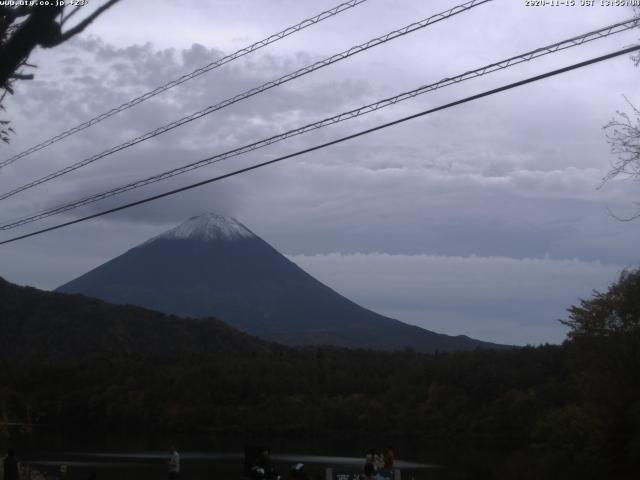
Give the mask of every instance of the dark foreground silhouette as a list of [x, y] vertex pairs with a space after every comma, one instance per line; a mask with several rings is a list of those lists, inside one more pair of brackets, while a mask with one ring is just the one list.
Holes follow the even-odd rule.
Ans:
[[0, 386], [2, 415], [10, 421], [63, 426], [68, 429], [90, 425], [97, 431], [125, 430], [158, 431], [256, 432], [278, 435], [367, 432], [380, 436], [405, 435], [442, 452], [442, 460], [449, 465], [460, 465], [486, 478], [635, 478], [640, 469], [640, 345], [640, 272], [625, 273], [610, 289], [569, 309], [569, 337], [563, 345], [422, 355], [413, 351], [383, 352], [329, 348], [291, 348], [263, 342], [211, 320], [183, 320], [132, 307], [117, 307], [79, 297], [48, 293], [0, 282]]

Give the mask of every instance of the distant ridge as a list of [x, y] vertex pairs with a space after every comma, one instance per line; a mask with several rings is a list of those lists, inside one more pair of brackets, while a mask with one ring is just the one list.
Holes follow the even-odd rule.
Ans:
[[436, 333], [383, 316], [357, 305], [312, 277], [278, 252], [234, 218], [212, 213], [189, 218], [182, 224], [159, 235], [60, 287], [58, 292], [79, 293], [112, 303], [137, 305], [170, 314], [200, 318], [214, 316], [241, 330], [264, 339], [291, 345], [327, 345], [388, 350], [411, 348], [424, 352], [464, 350], [479, 347], [500, 347], [498, 345], [475, 340], [465, 336], [450, 336]]
[[215, 318], [197, 319], [185, 319], [167, 315], [139, 307], [114, 305], [96, 299], [44, 291], [12, 284], [0, 278], [0, 360], [18, 361], [81, 361], [95, 357], [114, 357], [132, 355], [150, 358], [183, 358], [190, 355], [248, 355], [272, 349], [273, 345], [240, 332]]

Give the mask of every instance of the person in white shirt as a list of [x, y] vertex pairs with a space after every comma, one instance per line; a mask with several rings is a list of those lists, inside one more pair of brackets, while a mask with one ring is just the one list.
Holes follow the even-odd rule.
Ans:
[[180, 470], [180, 457], [174, 446], [171, 446], [170, 449], [169, 470], [169, 480], [176, 480], [179, 478]]

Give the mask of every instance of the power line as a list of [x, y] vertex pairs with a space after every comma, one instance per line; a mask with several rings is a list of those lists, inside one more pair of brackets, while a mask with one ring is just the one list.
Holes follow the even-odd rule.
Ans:
[[225, 179], [234, 176], [288, 159], [318, 150], [384, 129], [417, 118], [505, 91], [577, 69], [640, 50], [640, 44], [585, 61], [512, 83], [437, 107], [368, 129], [299, 151], [215, 177], [143, 199], [80, 218], [6, 240], [0, 241], [0, 245], [6, 244], [55, 230], [139, 205], [150, 202], [201, 186]]
[[0, 225], [0, 230], [8, 230], [14, 228], [86, 205], [188, 172], [215, 163], [274, 144], [283, 140], [382, 109], [431, 91], [507, 68], [549, 54], [630, 29], [640, 24], [640, 19], [633, 19], [618, 23], [543, 47], [451, 77], [358, 108], [264, 139], [176, 168], [65, 204], [14, 220], [9, 223]]
[[167, 132], [173, 129], [258, 94], [270, 89], [367, 50], [456, 15], [493, 0], [472, 0], [455, 7], [381, 36], [373, 39], [310, 65], [256, 87], [216, 104], [146, 133], [119, 145], [75, 163], [15, 189], [0, 195], [0, 200], [6, 199], [24, 191], [54, 179], [90, 164], [100, 159]]
[[5, 160], [0, 163], [0, 169], [16, 161], [57, 142], [73, 134], [77, 133], [155, 96], [201, 75], [269, 45], [311, 26], [330, 18], [367, 1], [368, 0], [351, 0], [287, 28], [255, 43], [197, 69], [128, 101], [119, 106], [92, 118], [72, 128], [62, 132]]

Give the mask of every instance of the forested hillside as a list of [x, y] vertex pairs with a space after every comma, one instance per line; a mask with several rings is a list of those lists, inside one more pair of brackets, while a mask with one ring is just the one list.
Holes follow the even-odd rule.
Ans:
[[80, 362], [95, 357], [113, 357], [131, 355], [174, 358], [190, 354], [232, 353], [243, 354], [257, 350], [269, 348], [269, 344], [233, 329], [218, 319], [187, 319], [166, 315], [139, 307], [111, 305], [102, 301], [77, 295], [66, 295], [13, 285], [0, 278], [0, 358], [15, 360], [32, 359]]
[[486, 452], [471, 461], [475, 468], [485, 468], [502, 478], [631, 478], [640, 468], [640, 386], [636, 375], [640, 368], [640, 271], [626, 273], [611, 289], [573, 307], [569, 315], [570, 337], [564, 345], [421, 355], [413, 351], [385, 352], [312, 347], [295, 349], [264, 343], [239, 333], [214, 320], [184, 320], [130, 307], [117, 307], [81, 297], [46, 293], [2, 283], [0, 287], [0, 316], [3, 330], [0, 378], [0, 408], [7, 419], [33, 423], [64, 424], [71, 428], [91, 424], [94, 428], [127, 430], [269, 432], [275, 435], [289, 433], [370, 432], [382, 435], [410, 435], [446, 450]]

